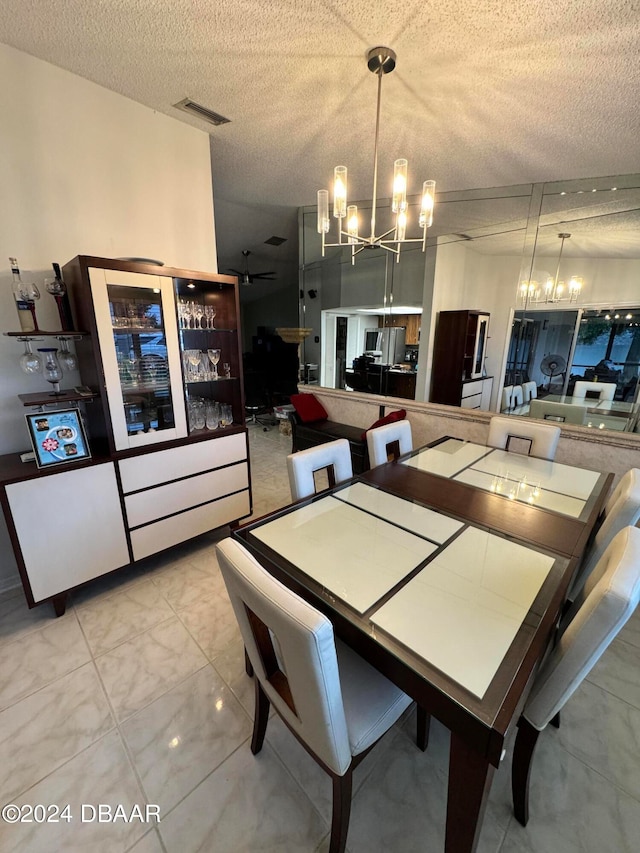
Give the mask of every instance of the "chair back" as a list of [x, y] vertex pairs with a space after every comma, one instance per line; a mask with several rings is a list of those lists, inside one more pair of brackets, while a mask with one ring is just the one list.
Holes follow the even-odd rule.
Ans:
[[411, 426], [408, 420], [402, 420], [369, 430], [366, 434], [370, 466], [375, 467], [397, 458], [401, 455], [408, 453], [413, 449]]
[[523, 405], [524, 399], [523, 390], [523, 386], [519, 385], [514, 385], [512, 391], [512, 408], [515, 409]]
[[220, 567], [251, 664], [268, 699], [298, 737], [334, 772], [341, 774], [349, 767], [352, 757], [343, 702], [333, 629], [330, 620], [267, 572], [240, 543], [228, 538], [216, 546]]
[[599, 396], [599, 400], [606, 400], [610, 401], [614, 399], [616, 388], [616, 383], [605, 383], [580, 380], [575, 383], [573, 392], [573, 396], [579, 398], [585, 398], [588, 392], [597, 392]]
[[550, 425], [533, 423], [526, 418], [514, 417], [501, 417], [497, 416], [491, 418], [487, 443], [491, 446], [501, 449], [509, 449], [508, 445], [511, 437], [530, 441], [529, 455], [553, 461], [561, 432], [559, 427]]
[[503, 387], [502, 394], [501, 411], [510, 411], [512, 407], [512, 403], [513, 385], [507, 385]]
[[537, 398], [537, 385], [535, 381], [529, 381], [522, 384], [523, 391], [524, 401], [525, 404], [530, 403], [531, 400]]
[[637, 525], [640, 520], [640, 469], [635, 468], [629, 470], [621, 479], [609, 498], [603, 510], [601, 524], [597, 531], [569, 594], [569, 598], [573, 601], [600, 560], [609, 544], [617, 533], [625, 527]]
[[353, 474], [349, 442], [345, 439], [338, 439], [288, 455], [287, 460], [287, 466], [292, 500], [297, 500], [313, 495], [316, 491], [315, 487], [314, 472], [327, 468], [330, 486], [351, 478]]
[[529, 416], [541, 420], [548, 420], [560, 423], [570, 423], [583, 425], [585, 420], [586, 410], [583, 405], [574, 405], [567, 403], [562, 403], [551, 401], [544, 399], [531, 399]]
[[620, 531], [610, 543], [561, 625], [559, 640], [541, 666], [523, 713], [525, 717], [535, 729], [542, 730], [570, 698], [633, 613], [640, 599], [640, 528], [628, 527]]

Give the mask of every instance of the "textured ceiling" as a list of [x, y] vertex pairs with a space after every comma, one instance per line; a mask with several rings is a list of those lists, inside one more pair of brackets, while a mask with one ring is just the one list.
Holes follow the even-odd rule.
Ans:
[[[430, 3], [369, 0], [263, 2], [253, 0], [4, 0], [0, 7], [0, 40], [210, 133], [221, 269], [241, 265], [240, 249], [251, 248], [254, 271], [270, 269], [295, 241], [295, 207], [315, 203], [315, 190], [329, 184], [334, 164], [348, 165], [351, 198], [370, 198], [376, 81], [365, 65], [366, 50], [378, 44], [389, 45], [399, 54], [396, 71], [384, 78], [380, 143], [380, 192], [386, 193], [393, 160], [404, 155], [409, 159], [409, 192], [418, 192], [424, 179], [435, 178], [439, 191], [639, 171], [640, 8], [636, 0], [435, 0]], [[216, 129], [171, 107], [187, 96], [232, 120]], [[261, 245], [273, 234], [292, 237], [280, 250]]]

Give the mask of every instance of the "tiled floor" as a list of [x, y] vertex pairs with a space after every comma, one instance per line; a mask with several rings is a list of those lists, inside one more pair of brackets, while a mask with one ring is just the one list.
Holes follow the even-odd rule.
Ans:
[[[243, 667], [242, 644], [216, 564], [214, 545], [222, 530], [78, 592], [64, 617], [55, 620], [48, 605], [29, 612], [19, 591], [0, 598], [0, 803], [70, 806], [71, 822], [15, 824], [0, 822], [1, 851], [71, 851], [157, 853], [265, 851], [300, 853], [326, 850], [330, 816], [330, 782], [276, 718], [271, 718], [264, 750], [255, 758], [249, 752], [253, 691]], [[640, 616], [635, 616], [564, 711], [561, 730], [547, 729], [540, 739], [533, 770], [530, 823], [525, 830], [512, 818], [509, 793], [510, 755], [496, 775], [479, 846], [482, 853], [636, 853], [640, 846]], [[429, 750], [423, 755], [414, 745], [414, 712], [410, 712], [358, 768], [348, 844], [350, 853], [442, 851], [447, 773], [447, 732], [434, 722]], [[256, 515], [289, 501], [285, 459], [291, 440], [273, 432], [250, 431]], [[100, 802], [131, 812], [133, 805], [159, 805], [161, 823], [89, 820]]]

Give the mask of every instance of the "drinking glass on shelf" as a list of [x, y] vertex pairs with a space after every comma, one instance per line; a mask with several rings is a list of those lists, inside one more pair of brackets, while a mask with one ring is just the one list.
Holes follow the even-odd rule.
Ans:
[[220, 359], [221, 351], [220, 349], [208, 349], [207, 353], [210, 360], [213, 366], [213, 379], [216, 380], [219, 378], [218, 375], [217, 365]]
[[231, 371], [230, 364], [225, 362], [224, 364], [223, 362], [223, 367], [225, 378], [230, 379], [231, 377]]
[[61, 393], [59, 384], [63, 374], [57, 359], [57, 348], [39, 348], [38, 352], [43, 354], [43, 373], [45, 378], [53, 387], [53, 394], [57, 395]]
[[204, 429], [206, 425], [206, 417], [204, 401], [200, 398], [193, 398], [189, 403], [188, 409], [189, 421], [189, 427], [191, 431]]
[[224, 427], [232, 425], [233, 421], [232, 407], [228, 404], [222, 404], [221, 407], [220, 425]]
[[205, 314], [205, 310], [203, 305], [196, 303], [193, 310], [194, 316], [194, 328], [203, 329], [203, 319]]
[[216, 308], [212, 305], [205, 305], [205, 315], [207, 328], [211, 329], [215, 328], [214, 322], [216, 314]]
[[210, 400], [206, 404], [206, 429], [213, 430], [217, 429], [220, 423], [220, 407], [218, 403]]
[[29, 338], [24, 339], [25, 349], [19, 360], [20, 366], [23, 371], [28, 374], [32, 374], [40, 372], [42, 368], [42, 362], [41, 358], [37, 353], [33, 353], [31, 346], [31, 342]]
[[193, 350], [185, 350], [187, 356], [189, 368], [187, 381], [191, 382], [195, 382], [199, 381], [199, 367], [201, 358], [201, 354], [200, 350], [191, 349]]
[[60, 338], [61, 346], [61, 350], [58, 359], [63, 370], [70, 371], [76, 370], [78, 365], [76, 355], [69, 350], [68, 339], [66, 338]]

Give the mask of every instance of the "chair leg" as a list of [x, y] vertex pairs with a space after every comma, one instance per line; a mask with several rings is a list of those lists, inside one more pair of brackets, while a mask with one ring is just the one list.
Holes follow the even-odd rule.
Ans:
[[244, 651], [245, 665], [245, 669], [247, 676], [252, 677], [254, 673], [253, 667], [250, 660], [245, 647]]
[[251, 746], [251, 750], [254, 755], [259, 753], [263, 745], [265, 735], [268, 721], [270, 706], [270, 702], [263, 690], [259, 680], [255, 678], [255, 701], [254, 724]]
[[529, 815], [528, 810], [530, 772], [533, 755], [538, 737], [540, 733], [522, 716], [518, 722], [518, 731], [516, 737], [512, 765], [512, 792], [514, 812], [516, 818], [523, 827], [527, 825]]
[[333, 775], [333, 810], [329, 853], [344, 853], [349, 825], [352, 795], [352, 770], [350, 767], [343, 776]]
[[417, 745], [423, 752], [426, 751], [428, 745], [430, 728], [430, 714], [422, 707], [418, 704], [417, 709]]

